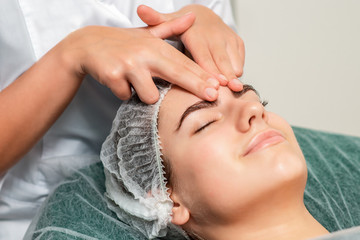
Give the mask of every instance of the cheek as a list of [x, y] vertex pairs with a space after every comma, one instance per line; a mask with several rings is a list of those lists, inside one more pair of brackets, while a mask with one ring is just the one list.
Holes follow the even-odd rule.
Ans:
[[[285, 136], [288, 142], [274, 147], [246, 159], [240, 159], [236, 152], [239, 147], [235, 136], [231, 135], [234, 131], [223, 129], [221, 133], [214, 136], [201, 138], [201, 140], [185, 141], [181, 143], [173, 144], [172, 152], [174, 156], [171, 157], [176, 180], [182, 201], [194, 216], [199, 216], [199, 218], [213, 217], [219, 219], [231, 219], [237, 217], [240, 209], [246, 209], [257, 199], [267, 199], [263, 196], [271, 197], [274, 190], [281, 189], [285, 186], [295, 187], [295, 192], [302, 193], [306, 180], [306, 167], [304, 158], [291, 128], [289, 124], [283, 119], [275, 115], [269, 117], [269, 125], [274, 128], [281, 131]], [[234, 213], [231, 217], [229, 213]]]
[[300, 155], [302, 156], [303, 155], [299, 145], [297, 141], [293, 131], [291, 127], [287, 121], [281, 117], [276, 114], [269, 112], [268, 111], [269, 116], [269, 120], [268, 122], [269, 126], [281, 131], [284, 135], [291, 145], [294, 151], [295, 151]]
[[218, 202], [221, 208], [223, 207], [220, 202], [226, 202], [225, 199], [228, 199], [229, 195], [225, 193], [230, 192], [228, 189], [233, 189], [234, 186], [230, 186], [234, 177], [240, 173], [234, 170], [238, 168], [235, 157], [231, 155], [232, 150], [223, 137], [218, 136], [215, 138], [208, 137], [201, 140], [203, 141], [191, 141], [186, 146], [182, 146], [183, 151], [178, 151], [174, 164], [174, 170], [176, 170], [176, 175], [178, 190], [185, 204], [190, 210], [190, 211], [199, 215], [201, 211], [207, 212], [209, 214], [210, 209], [215, 209]]
[[219, 175], [223, 175], [223, 172], [228, 170], [229, 161], [231, 150], [224, 139], [219, 137], [215, 138], [204, 138], [200, 141], [192, 141], [181, 149], [184, 149], [177, 154], [177, 159], [179, 159], [176, 164], [176, 168], [179, 178], [183, 178], [181, 184], [188, 181], [189, 185], [188, 190], [197, 188], [202, 189], [208, 187], [212, 188], [209, 183], [216, 179]]
[[276, 114], [268, 112], [269, 116], [268, 121], [269, 126], [282, 132], [287, 141], [283, 144], [273, 147], [273, 151], [267, 153], [269, 158], [273, 159], [272, 164], [273, 162], [272, 168], [274, 172], [285, 179], [289, 178], [289, 179], [296, 175], [306, 172], [306, 163], [303, 154], [292, 129], [288, 122], [284, 119]]

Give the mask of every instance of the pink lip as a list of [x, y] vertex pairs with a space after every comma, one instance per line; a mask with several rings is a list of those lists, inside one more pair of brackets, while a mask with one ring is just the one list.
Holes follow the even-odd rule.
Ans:
[[269, 131], [262, 132], [254, 136], [251, 140], [245, 152], [244, 156], [249, 154], [260, 150], [279, 143], [284, 141], [285, 139], [281, 133], [277, 131], [273, 130], [267, 130]]

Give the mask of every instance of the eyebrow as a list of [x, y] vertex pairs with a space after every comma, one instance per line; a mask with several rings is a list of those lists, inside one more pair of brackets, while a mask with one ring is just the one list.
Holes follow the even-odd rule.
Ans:
[[193, 112], [194, 112], [198, 110], [215, 107], [218, 105], [218, 101], [217, 100], [212, 102], [203, 100], [201, 101], [199, 101], [192, 105], [187, 108], [183, 113], [181, 117], [177, 127], [175, 131], [178, 131], [180, 128], [184, 120], [187, 116]]
[[[199, 101], [188, 107], [183, 113], [178, 123], [178, 125], [175, 131], [175, 132], [179, 130], [182, 125], [183, 122], [188, 115], [194, 112], [199, 110], [204, 109], [215, 107], [218, 105], [218, 100], [211, 102], [210, 101], [202, 100], [203, 101]], [[259, 95], [258, 93], [251, 85], [245, 84], [243, 90], [242, 90], [238, 92], [233, 92], [234, 97], [237, 98], [241, 96], [245, 93], [250, 90], [255, 92], [258, 96]]]

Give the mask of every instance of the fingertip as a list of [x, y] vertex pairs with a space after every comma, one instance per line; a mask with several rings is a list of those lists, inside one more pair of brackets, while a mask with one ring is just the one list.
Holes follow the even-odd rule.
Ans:
[[233, 79], [229, 82], [228, 87], [233, 91], [237, 92], [242, 90], [243, 88], [243, 84], [239, 79], [235, 78]]
[[157, 91], [152, 94], [149, 94], [146, 96], [139, 95], [140, 100], [145, 103], [148, 104], [152, 104], [156, 103], [159, 99], [159, 92]]
[[206, 100], [211, 101], [215, 101], [217, 99], [218, 95], [218, 91], [216, 89], [212, 88], [206, 88], [205, 90]]
[[137, 9], [137, 13], [140, 17], [143, 13], [145, 13], [148, 7], [145, 5], [142, 4], [138, 6]]
[[143, 8], [148, 6], [145, 6], [147, 5], [141, 4], [137, 7], [137, 11], [141, 10]]
[[218, 77], [220, 84], [220, 85], [225, 86], [227, 85], [229, 81], [227, 79], [223, 74], [219, 74]]
[[137, 9], [137, 13], [141, 20], [148, 25], [151, 26], [157, 25], [162, 23], [165, 21], [164, 16], [152, 8], [146, 5], [142, 5], [139, 5]]
[[241, 77], [243, 74], [243, 68], [239, 67], [238, 68], [234, 68], [235, 72], [235, 74], [237, 77]]
[[131, 90], [127, 91], [128, 90], [122, 90], [116, 91], [118, 90], [111, 89], [114, 95], [119, 98], [119, 99], [124, 101], [130, 99], [131, 95]]

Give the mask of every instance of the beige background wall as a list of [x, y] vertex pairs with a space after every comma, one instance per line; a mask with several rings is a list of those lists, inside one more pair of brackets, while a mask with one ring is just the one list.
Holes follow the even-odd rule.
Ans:
[[233, 0], [234, 15], [237, 22], [239, 33], [245, 42], [246, 50], [246, 57], [244, 81], [253, 84], [259, 91], [263, 97], [269, 100], [269, 110], [280, 114], [293, 125], [360, 136], [360, 0]]

